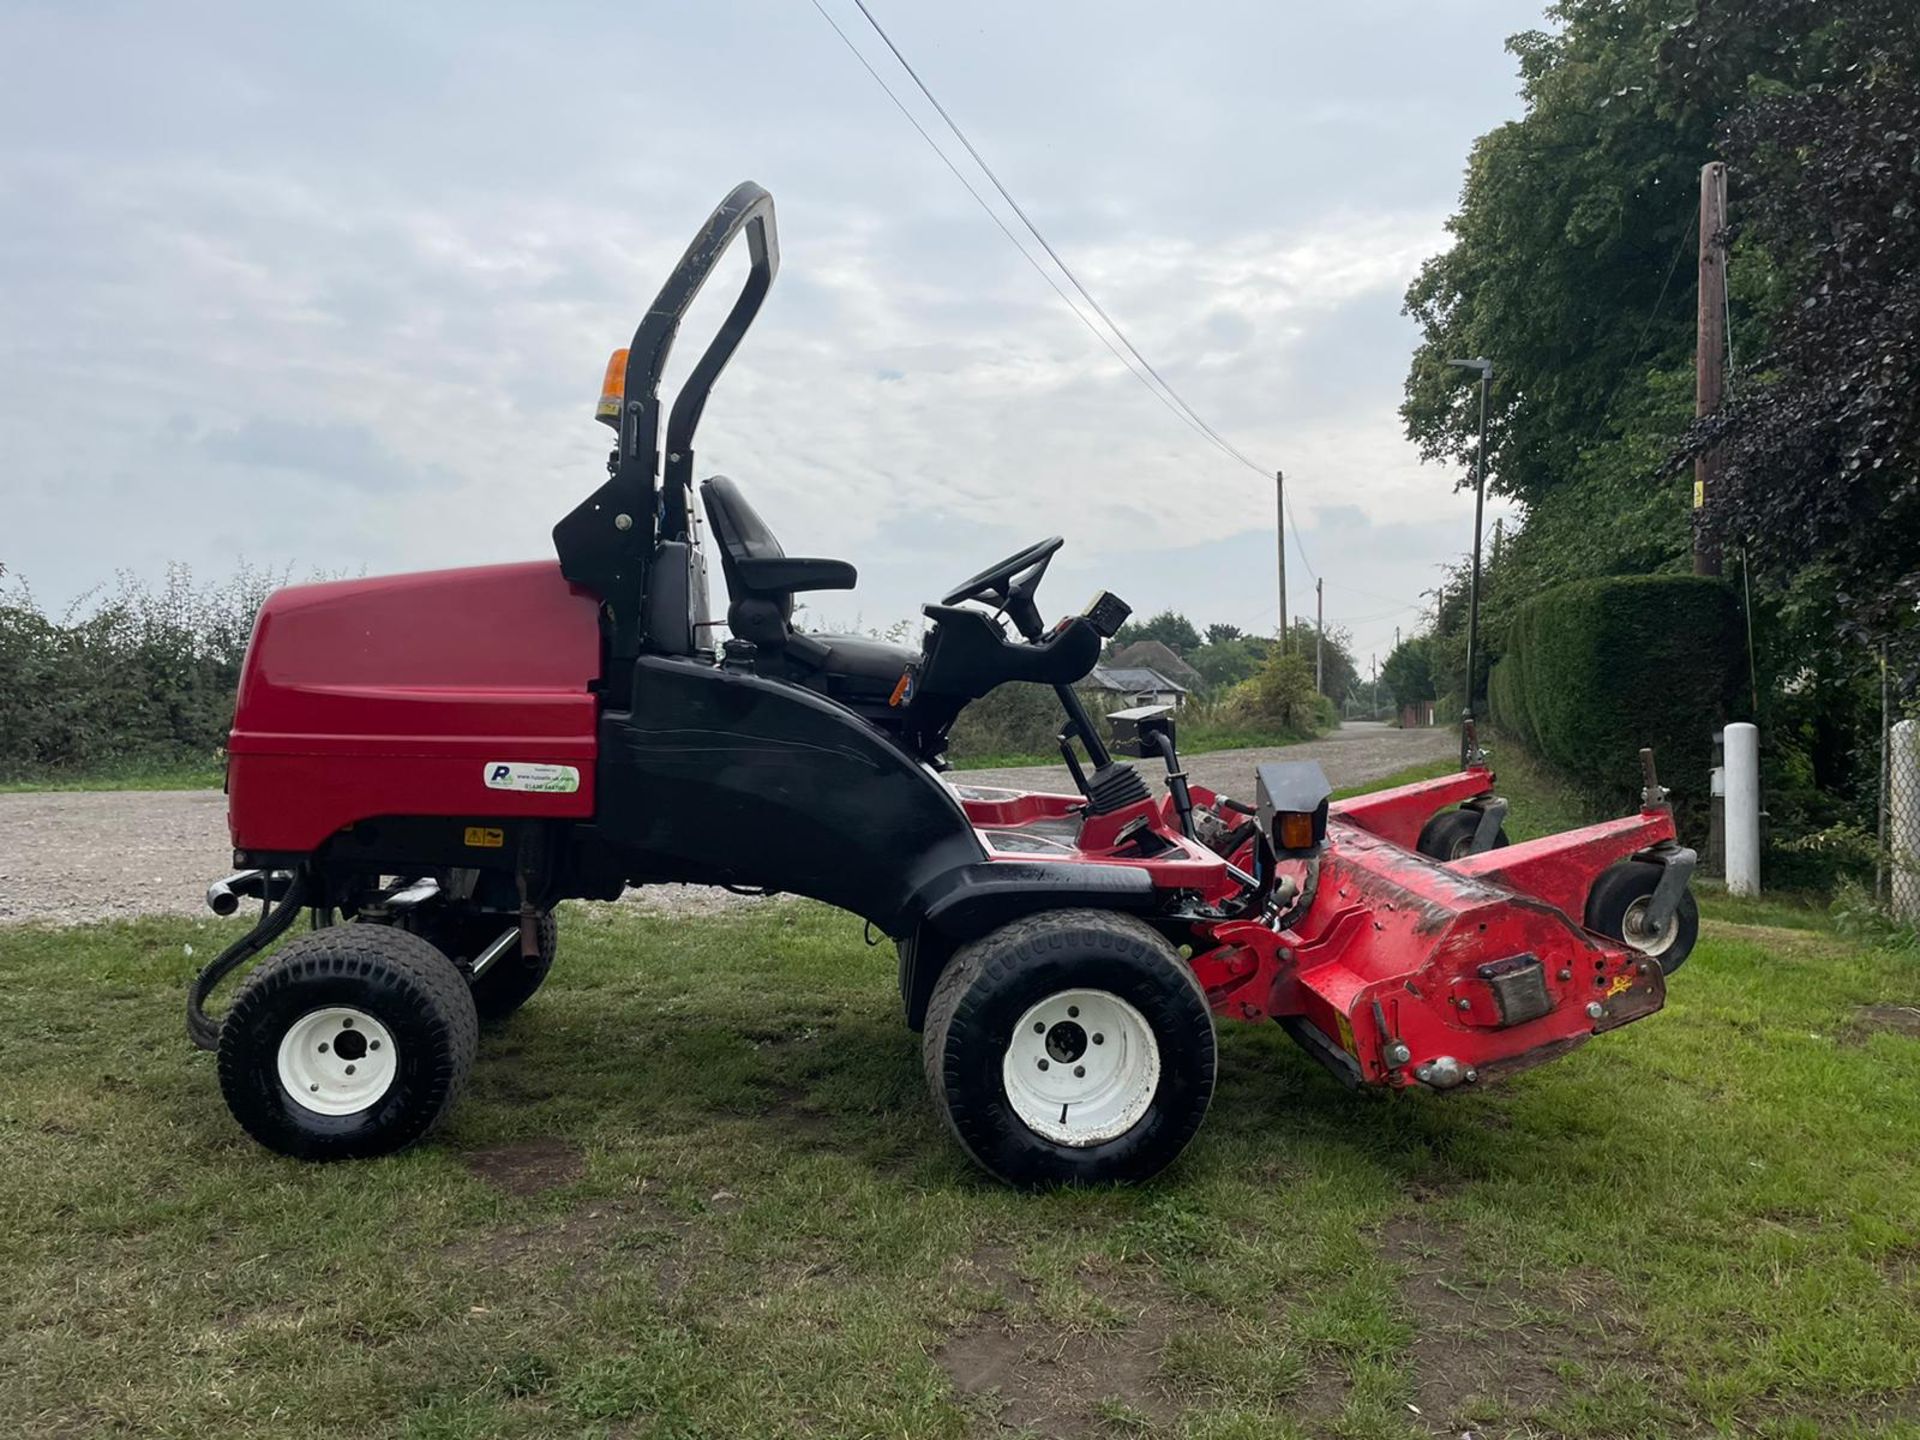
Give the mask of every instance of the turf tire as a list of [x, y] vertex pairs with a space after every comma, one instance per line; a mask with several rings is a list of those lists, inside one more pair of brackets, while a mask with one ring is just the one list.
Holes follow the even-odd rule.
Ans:
[[1686, 961], [1698, 939], [1699, 917], [1698, 901], [1691, 891], [1684, 892], [1668, 931], [1653, 945], [1645, 935], [1629, 935], [1630, 917], [1650, 901], [1663, 873], [1663, 866], [1641, 861], [1625, 861], [1604, 870], [1590, 890], [1583, 923], [1590, 929], [1658, 959], [1664, 974], [1671, 975]]
[[[929, 1088], [952, 1133], [973, 1160], [1001, 1180], [1020, 1186], [1144, 1180], [1166, 1167], [1185, 1149], [1203, 1120], [1214, 1089], [1217, 1055], [1212, 1014], [1197, 980], [1165, 939], [1137, 918], [1094, 910], [1059, 910], [1018, 920], [957, 951], [934, 987], [923, 1035], [923, 1056]], [[1033, 1003], [1075, 987], [1107, 991], [1132, 1005], [1152, 1030], [1160, 1060], [1159, 1082], [1143, 1115], [1125, 1133], [1094, 1145], [1074, 1146], [1043, 1137], [1021, 1120], [1007, 1097], [1001, 1069], [1014, 1026]]]
[[[1422, 829], [1416, 847], [1419, 853], [1443, 863], [1459, 859], [1469, 854], [1480, 820], [1479, 813], [1470, 810], [1456, 809], [1441, 812], [1433, 816]], [[1503, 825], [1497, 832], [1492, 848], [1503, 848], [1511, 844]]]
[[[456, 965], [423, 938], [392, 926], [356, 925], [330, 927], [296, 937], [246, 979], [221, 1026], [218, 1067], [221, 1090], [234, 1117], [261, 1144], [284, 1155], [311, 1160], [362, 1158], [394, 1152], [423, 1138], [444, 1118], [465, 1085], [477, 1048], [477, 1015], [466, 980]], [[394, 1075], [386, 1091], [364, 1109], [348, 1114], [319, 1114], [294, 1099], [281, 1077], [278, 1059], [282, 1039], [304, 1016], [331, 1006], [349, 1006], [376, 1019], [393, 1037]]]

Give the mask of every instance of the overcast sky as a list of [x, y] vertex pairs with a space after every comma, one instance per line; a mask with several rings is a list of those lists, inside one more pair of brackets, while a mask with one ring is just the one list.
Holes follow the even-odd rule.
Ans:
[[[1213, 452], [1131, 380], [994, 228], [806, 1], [600, 4], [116, 4], [109, 0], [0, 1], [0, 561], [55, 605], [124, 568], [151, 576], [174, 559], [213, 579], [244, 560], [307, 572], [411, 569], [550, 555], [550, 525], [600, 479], [609, 433], [591, 420], [600, 374], [707, 210], [739, 179], [759, 180], [777, 202], [784, 265], [761, 319], [716, 391], [697, 444], [700, 472], [731, 474], [794, 552], [852, 559], [859, 591], [815, 598], [816, 618], [881, 627], [990, 561], [1050, 532], [1068, 537], [1042, 600], [1056, 614], [1104, 584], [1136, 606], [1271, 630], [1275, 609], [1272, 484]], [[1470, 501], [1404, 441], [1395, 408], [1415, 333], [1399, 302], [1421, 259], [1440, 247], [1471, 139], [1520, 109], [1506, 35], [1539, 25], [1539, 0], [1349, 0], [1333, 4], [868, 0], [880, 21], [1083, 280], [1194, 407], [1260, 465], [1284, 467], [1307, 558], [1326, 577], [1327, 617], [1381, 657], [1445, 562], [1469, 544]], [[912, 92], [849, 0], [822, 0], [904, 97]], [[685, 329], [687, 364], [726, 301], [718, 280]], [[1311, 614], [1312, 577], [1290, 552], [1292, 607]]]

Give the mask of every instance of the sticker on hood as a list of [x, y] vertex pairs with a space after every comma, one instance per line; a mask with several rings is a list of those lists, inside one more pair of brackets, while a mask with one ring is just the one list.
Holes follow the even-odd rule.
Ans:
[[485, 784], [489, 789], [536, 793], [573, 793], [579, 790], [580, 778], [578, 768], [567, 765], [532, 762], [487, 762], [483, 770]]

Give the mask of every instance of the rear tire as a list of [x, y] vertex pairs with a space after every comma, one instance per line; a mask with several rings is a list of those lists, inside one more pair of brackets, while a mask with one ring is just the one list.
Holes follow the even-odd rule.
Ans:
[[[1470, 810], [1457, 809], [1441, 812], [1432, 817], [1422, 829], [1416, 845], [1418, 852], [1432, 859], [1445, 863], [1463, 858], [1470, 853], [1480, 820], [1479, 813]], [[1503, 825], [1497, 832], [1491, 848], [1503, 848], [1511, 844]]]
[[1161, 1171], [1184, 1150], [1204, 1118], [1214, 1087], [1217, 1058], [1212, 1015], [1196, 978], [1164, 938], [1136, 918], [1099, 911], [1063, 909], [1019, 920], [959, 950], [942, 973], [928, 1008], [922, 1051], [930, 1089], [954, 1136], [978, 1164], [1004, 1181], [1021, 1186], [1143, 1180]]
[[1686, 961], [1698, 938], [1699, 912], [1697, 899], [1690, 891], [1684, 892], [1675, 913], [1661, 932], [1655, 934], [1642, 923], [1665, 867], [1641, 861], [1626, 861], [1608, 868], [1595, 880], [1586, 906], [1585, 925], [1590, 929], [1657, 960], [1666, 976], [1674, 973]]
[[315, 1161], [389, 1154], [421, 1139], [443, 1119], [465, 1084], [477, 1046], [477, 1016], [463, 975], [449, 959], [417, 935], [389, 927], [352, 924], [313, 931], [290, 942], [247, 977], [221, 1026], [218, 1065], [221, 1088], [234, 1118], [260, 1143], [282, 1154]]
[[[470, 984], [474, 1005], [481, 1021], [498, 1021], [514, 1013], [534, 995], [549, 975], [557, 950], [557, 924], [552, 911], [545, 911], [537, 918], [538, 954], [523, 958], [517, 940]], [[483, 951], [509, 929], [517, 929], [518, 917], [449, 908], [422, 914], [409, 926], [466, 971]]]

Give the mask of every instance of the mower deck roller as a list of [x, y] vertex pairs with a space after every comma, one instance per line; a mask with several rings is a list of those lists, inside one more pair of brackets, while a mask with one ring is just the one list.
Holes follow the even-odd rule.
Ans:
[[[1548, 1059], [1657, 1009], [1698, 925], [1686, 884], [1692, 867], [1650, 769], [1640, 814], [1546, 839], [1508, 845], [1493, 774], [1477, 761], [1457, 775], [1334, 804], [1316, 765], [1263, 766], [1240, 800], [1186, 782], [1171, 712], [1148, 707], [1114, 715], [1110, 740], [1074, 692], [1129, 611], [1111, 593], [1048, 626], [1036, 593], [1061, 540], [1042, 539], [928, 604], [918, 645], [795, 630], [795, 596], [855, 584], [846, 561], [789, 556], [735, 483], [717, 476], [696, 485], [693, 440], [711, 389], [770, 291], [779, 258], [771, 197], [745, 183], [715, 209], [609, 372], [598, 414], [617, 434], [605, 481], [554, 528], [555, 561], [290, 587], [263, 606], [243, 669], [228, 753], [233, 871], [208, 886], [216, 914], [258, 901], [260, 921], [198, 976], [188, 998], [189, 1035], [219, 1053], [221, 1085], [234, 1116], [268, 1147], [317, 1160], [381, 1154], [422, 1138], [457, 1100], [472, 1063], [478, 1024], [510, 1014], [537, 993], [556, 957], [555, 905], [655, 883], [725, 884], [808, 896], [853, 912], [896, 939], [905, 1021], [921, 1032], [929, 1088], [955, 1139], [987, 1170], [1015, 1184], [1140, 1179], [1174, 1161], [1199, 1128], [1215, 1085], [1215, 1018], [1272, 1019], [1348, 1084], [1450, 1091]], [[1019, 793], [947, 782], [946, 738], [964, 706], [1010, 680], [1053, 689], [1073, 794]], [[740, 295], [663, 416], [659, 384], [685, 312], [735, 240], [745, 237], [749, 269]], [[729, 598], [723, 625], [710, 614], [703, 510]], [[222, 978], [261, 956], [221, 1020], [203, 1008]]]

